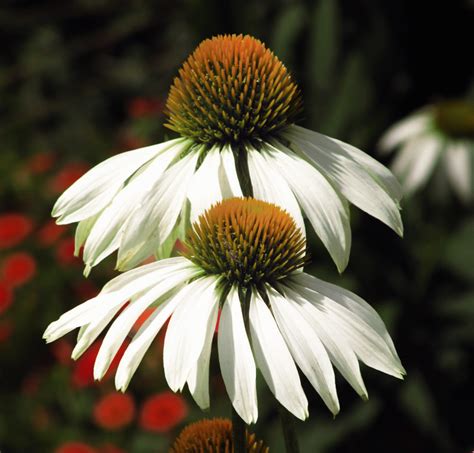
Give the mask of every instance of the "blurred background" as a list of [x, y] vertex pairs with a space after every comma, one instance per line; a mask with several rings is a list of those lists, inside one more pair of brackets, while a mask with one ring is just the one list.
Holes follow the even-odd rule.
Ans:
[[[388, 126], [428, 103], [452, 99], [474, 100], [474, 78], [472, 50], [474, 39], [474, 2], [470, 0], [442, 2], [358, 0], [261, 0], [257, 2], [208, 0], [75, 0], [2, 1], [0, 7], [0, 202], [0, 452], [124, 453], [164, 452], [185, 423], [207, 416], [230, 416], [230, 407], [213, 358], [211, 411], [203, 415], [186, 392], [179, 396], [169, 393], [163, 376], [160, 335], [146, 356], [124, 397], [114, 392], [112, 373], [100, 383], [93, 382], [92, 366], [100, 340], [76, 363], [69, 358], [75, 339], [74, 334], [47, 346], [41, 338], [44, 328], [66, 310], [93, 296], [114, 273], [114, 257], [95, 269], [87, 280], [82, 276], [82, 260], [73, 256], [73, 228], [55, 226], [49, 214], [56, 197], [89, 168], [113, 154], [173, 137], [163, 127], [163, 110], [168, 88], [182, 62], [201, 40], [219, 33], [248, 33], [264, 41], [288, 67], [304, 92], [305, 110], [302, 125], [349, 142], [376, 156], [377, 142]], [[375, 307], [387, 324], [409, 376], [402, 382], [362, 366], [370, 400], [363, 403], [342, 378], [337, 380], [342, 412], [334, 419], [309, 384], [304, 382], [310, 402], [310, 419], [296, 424], [302, 452], [470, 452], [474, 447], [472, 407], [474, 402], [474, 204], [461, 204], [447, 187], [442, 196], [430, 184], [402, 203], [406, 237], [401, 239], [379, 222], [352, 209], [353, 243], [350, 265], [341, 277], [315, 237], [310, 238], [312, 261], [309, 272], [355, 291]], [[260, 416], [254, 431], [276, 452], [283, 452], [279, 421], [267, 387], [259, 387]]]

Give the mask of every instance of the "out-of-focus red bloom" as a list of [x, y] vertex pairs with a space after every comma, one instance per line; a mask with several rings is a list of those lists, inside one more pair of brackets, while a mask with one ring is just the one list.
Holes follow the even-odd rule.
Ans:
[[47, 171], [51, 168], [55, 161], [55, 157], [53, 153], [49, 151], [43, 151], [34, 154], [28, 161], [26, 167], [29, 172], [33, 174], [39, 174], [43, 173]]
[[126, 453], [126, 451], [110, 443], [106, 443], [99, 447], [98, 452], [99, 453]]
[[13, 331], [13, 324], [8, 320], [3, 320], [0, 324], [0, 343], [7, 341], [10, 337]]
[[12, 287], [20, 286], [28, 282], [36, 274], [36, 261], [31, 255], [25, 252], [19, 252], [9, 255], [4, 261], [1, 272], [4, 283], [5, 282]]
[[164, 105], [163, 101], [158, 99], [153, 99], [140, 97], [136, 97], [130, 102], [128, 106], [128, 110], [129, 116], [133, 118], [137, 118], [156, 115], [162, 112]]
[[38, 240], [39, 243], [44, 246], [48, 246], [56, 242], [66, 229], [64, 225], [57, 225], [54, 220], [50, 220], [43, 225], [37, 234]]
[[70, 186], [85, 173], [90, 168], [86, 164], [77, 162], [68, 164], [61, 169], [54, 177], [50, 182], [50, 188], [53, 193], [60, 193], [67, 189]]
[[71, 355], [73, 349], [71, 344], [67, 340], [61, 339], [51, 344], [51, 351], [54, 357], [60, 365], [67, 365], [72, 362]]
[[141, 409], [140, 418], [140, 426], [144, 429], [150, 431], [164, 433], [169, 431], [182, 422], [188, 414], [188, 408], [184, 399], [179, 395], [166, 391], [151, 397], [145, 401]]
[[86, 300], [90, 299], [94, 297], [99, 293], [99, 289], [97, 287], [92, 281], [88, 280], [82, 280], [81, 282], [74, 287], [74, 290], [80, 300]]
[[4, 281], [0, 281], [0, 314], [7, 310], [9, 308], [13, 301], [13, 293], [10, 286], [5, 282]]
[[[86, 387], [94, 384], [93, 369], [95, 361], [101, 345], [101, 341], [95, 341], [76, 362], [74, 368], [72, 376], [72, 384], [78, 388]], [[128, 345], [128, 341], [122, 344], [112, 362], [106, 374], [102, 380], [103, 381], [107, 380], [113, 373], [116, 369]]]
[[156, 309], [152, 308], [146, 308], [143, 312], [138, 318], [132, 328], [132, 333], [136, 333], [143, 324], [150, 316], [154, 311]]
[[59, 241], [56, 247], [56, 253], [55, 253], [58, 263], [65, 265], [76, 264], [82, 263], [79, 257], [74, 256], [74, 248], [75, 250], [74, 238], [68, 237], [69, 238], [64, 238]]
[[29, 234], [33, 228], [33, 224], [30, 218], [22, 214], [16, 213], [10, 213], [8, 214], [4, 214], [0, 216], [0, 248], [5, 248], [14, 246], [22, 242]]
[[77, 442], [71, 441], [73, 442], [67, 442], [59, 446], [55, 451], [55, 453], [98, 453], [96, 449], [89, 445], [81, 442]]
[[135, 415], [135, 404], [133, 398], [128, 394], [115, 392], [107, 395], [97, 402], [93, 411], [93, 417], [96, 424], [101, 427], [108, 430], [117, 430], [122, 428], [131, 423]]

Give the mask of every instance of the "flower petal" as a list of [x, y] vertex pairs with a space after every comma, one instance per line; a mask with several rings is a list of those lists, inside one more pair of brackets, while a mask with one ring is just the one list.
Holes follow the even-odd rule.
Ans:
[[218, 343], [219, 360], [222, 376], [230, 399], [234, 408], [241, 418], [248, 424], [257, 422], [258, 413], [256, 382], [256, 367], [246, 330], [237, 288], [233, 287], [229, 293], [222, 309], [219, 326]]
[[219, 170], [219, 181], [223, 199], [234, 197], [242, 197], [243, 195], [240, 185], [236, 169], [234, 154], [230, 146], [226, 145], [220, 150], [221, 163]]
[[398, 202], [400, 198], [400, 194], [395, 198], [391, 196], [367, 170], [354, 160], [333, 140], [321, 134], [309, 133], [294, 128], [288, 130], [287, 135], [292, 138], [292, 145], [298, 147], [299, 151], [328, 179], [332, 181], [343, 195], [354, 205], [386, 224], [401, 236], [403, 229]]
[[256, 363], [269, 387], [276, 398], [286, 409], [302, 421], [308, 417], [308, 403], [302, 388], [298, 372], [292, 357], [280, 333], [273, 317], [269, 309], [258, 293], [254, 291], [251, 299], [249, 316], [251, 337]]
[[278, 171], [271, 167], [260, 152], [252, 148], [248, 148], [247, 151], [249, 172], [251, 180], [254, 198], [272, 203], [286, 210], [292, 217], [304, 235], [305, 233], [305, 227], [300, 207], [293, 193], [288, 184]]
[[208, 330], [214, 331], [217, 319], [218, 303], [218, 296], [216, 292], [216, 277], [203, 277], [196, 281], [194, 293], [182, 301], [173, 314], [169, 323], [165, 339], [163, 359], [166, 380], [173, 391], [182, 390], [190, 373], [200, 356], [203, 350]]
[[120, 246], [117, 266], [119, 270], [131, 268], [149, 256], [153, 254], [157, 247], [166, 240], [175, 225], [186, 198], [189, 181], [194, 173], [196, 165], [200, 152], [193, 150], [191, 152], [169, 168], [143, 200], [142, 205], [135, 216], [130, 217], [125, 227]]
[[59, 217], [57, 222], [61, 224], [76, 222], [92, 216], [101, 210], [108, 204], [124, 183], [134, 172], [148, 161], [173, 144], [185, 139], [179, 139], [119, 154], [104, 161], [93, 168], [80, 178], [59, 197], [52, 211], [53, 217]]
[[470, 145], [468, 143], [456, 142], [452, 142], [444, 152], [445, 167], [447, 174], [454, 189], [463, 201], [467, 202], [471, 199], [473, 194], [472, 185], [472, 161], [474, 158], [474, 149], [469, 149]]
[[336, 191], [320, 172], [286, 148], [282, 151], [272, 147], [268, 147], [264, 155], [269, 168], [278, 169], [278, 172], [284, 176], [316, 232], [329, 252], [339, 271], [342, 272], [347, 265], [350, 253], [351, 235], [348, 210]]
[[339, 412], [339, 403], [336, 390], [334, 370], [325, 348], [315, 331], [308, 323], [302, 309], [290, 299], [282, 297], [277, 291], [267, 285], [266, 290], [276, 322], [295, 361], [334, 415]]

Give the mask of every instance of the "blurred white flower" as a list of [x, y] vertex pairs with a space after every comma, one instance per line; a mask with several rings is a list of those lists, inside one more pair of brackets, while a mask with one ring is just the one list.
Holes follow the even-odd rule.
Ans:
[[403, 229], [399, 208], [401, 188], [390, 171], [371, 157], [351, 145], [295, 125], [302, 108], [301, 93], [282, 63], [259, 41], [249, 36], [218, 36], [204, 41], [186, 61], [171, 88], [167, 103], [168, 127], [180, 134], [181, 138], [115, 156], [93, 168], [67, 190], [58, 200], [52, 213], [60, 224], [79, 222], [76, 237], [76, 253], [83, 244], [86, 272], [118, 248], [117, 267], [121, 270], [130, 269], [151, 255], [168, 256], [176, 238], [181, 237], [187, 225], [214, 202], [233, 196], [250, 196], [278, 204], [289, 211], [304, 232], [304, 213], [341, 272], [346, 266], [350, 255], [351, 240], [348, 201], [386, 224], [402, 236]]
[[437, 165], [440, 165], [446, 181], [449, 181], [452, 187], [461, 200], [465, 202], [471, 201], [473, 196], [473, 189], [472, 176], [474, 160], [474, 106], [460, 101], [446, 101], [423, 108], [392, 126], [383, 136], [380, 141], [380, 149], [385, 152], [397, 149], [397, 153], [391, 167], [394, 172], [400, 179], [405, 192], [412, 193], [427, 183]]
[[373, 308], [355, 294], [302, 272], [302, 267], [306, 261], [304, 236], [289, 214], [273, 204], [251, 199], [234, 198], [216, 204], [202, 215], [187, 236], [188, 250], [184, 257], [170, 258], [136, 268], [117, 277], [104, 286], [99, 295], [64, 314], [47, 328], [44, 337], [50, 343], [74, 329], [81, 327], [73, 356], [76, 360], [95, 340], [112, 320], [95, 361], [94, 375], [97, 380], [104, 376], [119, 348], [142, 313], [152, 306], [153, 312], [131, 340], [119, 364], [115, 380], [117, 389], [125, 390], [149, 346], [170, 316], [164, 344], [164, 369], [167, 382], [173, 391], [182, 390], [186, 384], [198, 405], [204, 409], [209, 407], [209, 362], [219, 309], [221, 313], [217, 342], [220, 367], [227, 392], [236, 411], [246, 423], [256, 422], [258, 416], [256, 376], [258, 368], [276, 399], [299, 419], [308, 417], [308, 405], [297, 370], [298, 365], [333, 414], [339, 413], [339, 404], [335, 383], [334, 365], [360, 396], [367, 398], [367, 392], [361, 375], [358, 360], [373, 368], [401, 379], [404, 371], [385, 325]]

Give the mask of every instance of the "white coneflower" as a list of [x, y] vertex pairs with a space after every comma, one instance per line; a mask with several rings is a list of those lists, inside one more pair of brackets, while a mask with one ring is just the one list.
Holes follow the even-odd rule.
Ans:
[[246, 423], [257, 421], [256, 373], [258, 368], [278, 401], [298, 418], [305, 419], [308, 414], [307, 401], [301, 385], [296, 365], [301, 369], [334, 415], [340, 410], [331, 361], [361, 396], [368, 396], [359, 369], [358, 359], [371, 367], [399, 378], [404, 372], [391, 339], [381, 319], [369, 305], [355, 294], [302, 272], [305, 261], [305, 237], [287, 212], [272, 204], [252, 199], [233, 198], [218, 203], [202, 214], [187, 235], [188, 252], [182, 257], [170, 258], [136, 268], [115, 278], [104, 287], [99, 295], [64, 314], [47, 328], [44, 337], [49, 343], [80, 326], [78, 341], [72, 356], [78, 358], [92, 343], [112, 320], [111, 325], [103, 341], [94, 366], [94, 375], [97, 380], [104, 376], [119, 348], [144, 310], [153, 306], [154, 311], [132, 339], [119, 364], [115, 381], [118, 389], [125, 390], [149, 346], [167, 320], [171, 316], [164, 341], [164, 367], [166, 380], [173, 391], [182, 390], [186, 383], [199, 406], [206, 409], [209, 405], [208, 378], [210, 356], [219, 308], [221, 312], [217, 343], [220, 366], [226, 388], [235, 410]]
[[426, 107], [416, 112], [394, 125], [385, 133], [380, 142], [381, 150], [387, 152], [399, 148], [392, 166], [393, 171], [400, 177], [404, 189], [407, 193], [411, 193], [423, 186], [428, 181], [436, 166], [440, 164], [446, 177], [461, 200], [465, 202], [472, 200], [473, 192], [472, 176], [474, 160], [474, 105], [461, 101], [444, 101]]
[[350, 145], [295, 125], [296, 120], [302, 111], [302, 99], [300, 91], [282, 63], [258, 40], [249, 36], [217, 36], [202, 42], [184, 64], [170, 89], [166, 110], [169, 119], [166, 126], [178, 133], [180, 138], [115, 156], [93, 168], [67, 190], [58, 200], [52, 212], [61, 224], [79, 222], [76, 238], [76, 252], [84, 244], [84, 259], [87, 271], [118, 248], [118, 269], [123, 270], [131, 268], [158, 250], [164, 255], [192, 221], [215, 201], [235, 196], [251, 196], [283, 206], [294, 218], [300, 228], [304, 229], [302, 213], [306, 216], [341, 271], [346, 267], [350, 253], [351, 237], [347, 200], [388, 225], [401, 235], [402, 224], [399, 212], [400, 188], [390, 171], [366, 154]]

